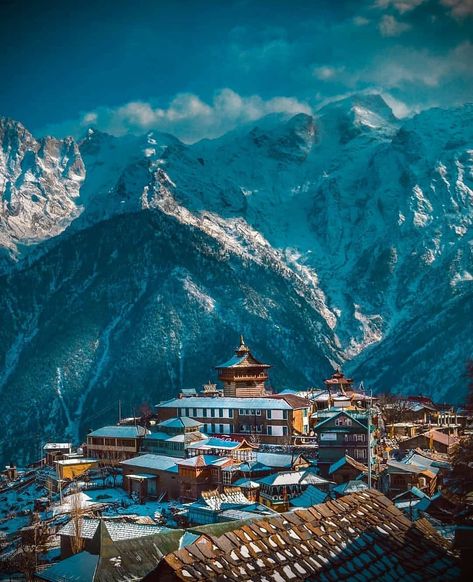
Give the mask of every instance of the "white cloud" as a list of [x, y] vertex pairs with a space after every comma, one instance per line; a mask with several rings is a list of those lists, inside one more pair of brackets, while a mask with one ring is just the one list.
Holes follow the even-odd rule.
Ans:
[[369, 24], [370, 22], [371, 21], [367, 18], [362, 16], [357, 16], [353, 18], [353, 23], [357, 26], [365, 26]]
[[302, 112], [311, 113], [311, 109], [308, 104], [291, 97], [276, 97], [266, 100], [257, 95], [245, 97], [241, 96], [231, 89], [225, 88], [216, 93], [211, 103], [206, 103], [195, 94], [183, 93], [175, 96], [166, 108], [156, 107], [149, 102], [135, 101], [115, 108], [101, 107], [83, 114], [79, 120], [67, 122], [46, 128], [46, 132], [56, 135], [72, 134], [79, 135], [83, 133], [86, 127], [92, 125], [98, 129], [116, 135], [122, 135], [128, 133], [140, 133], [152, 129], [172, 133], [186, 142], [193, 142], [205, 137], [211, 138], [219, 136], [243, 123], [253, 121], [271, 113], [280, 112], [294, 114]]
[[385, 9], [391, 7], [395, 8], [400, 14], [403, 14], [410, 11], [424, 3], [427, 0], [376, 0], [375, 7]]
[[314, 67], [313, 73], [316, 78], [323, 81], [330, 80], [337, 76], [341, 72], [343, 71], [343, 67], [322, 66]]
[[404, 32], [411, 28], [409, 24], [398, 21], [394, 16], [390, 15], [384, 15], [381, 19], [378, 27], [382, 35], [386, 37], [395, 37], [400, 35]]
[[462, 19], [473, 15], [473, 0], [441, 0], [442, 5], [449, 7], [451, 15], [458, 19]]

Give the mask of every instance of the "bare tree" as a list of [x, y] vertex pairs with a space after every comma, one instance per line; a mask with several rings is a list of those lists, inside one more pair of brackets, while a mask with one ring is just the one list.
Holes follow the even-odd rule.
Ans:
[[407, 400], [388, 393], [380, 396], [378, 405], [386, 425], [401, 422], [405, 417], [406, 412], [410, 410]]
[[82, 535], [83, 518], [86, 511], [81, 493], [80, 491], [76, 490], [70, 497], [70, 511], [73, 533], [71, 540], [71, 549], [73, 554], [77, 554], [83, 550], [85, 541]]

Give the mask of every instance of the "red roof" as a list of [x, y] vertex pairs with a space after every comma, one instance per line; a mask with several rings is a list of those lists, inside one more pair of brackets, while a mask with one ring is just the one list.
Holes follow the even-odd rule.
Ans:
[[273, 394], [266, 397], [268, 398], [285, 400], [290, 406], [296, 409], [301, 408], [307, 408], [311, 406], [311, 402], [307, 399], [293, 394]]

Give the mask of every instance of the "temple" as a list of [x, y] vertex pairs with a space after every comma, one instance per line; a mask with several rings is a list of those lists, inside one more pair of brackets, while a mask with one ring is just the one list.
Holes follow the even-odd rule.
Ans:
[[216, 367], [219, 379], [223, 384], [224, 397], [261, 397], [267, 395], [265, 383], [268, 379], [268, 371], [270, 365], [262, 363], [253, 356], [244, 341], [243, 336], [240, 336], [240, 345], [236, 350], [234, 356], [227, 362]]
[[343, 373], [338, 369], [330, 378], [325, 380], [324, 382], [328, 390], [332, 395], [336, 395], [338, 393], [344, 396], [350, 396], [353, 392], [353, 380], [345, 377]]

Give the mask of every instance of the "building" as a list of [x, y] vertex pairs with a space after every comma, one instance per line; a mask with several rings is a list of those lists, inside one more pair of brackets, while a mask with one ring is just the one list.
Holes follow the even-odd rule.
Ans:
[[180, 529], [171, 529], [155, 526], [132, 523], [122, 520], [101, 520], [84, 518], [80, 524], [82, 544], [86, 546], [78, 553], [70, 554], [74, 529], [74, 525], [71, 521], [58, 532], [61, 539], [61, 549], [64, 549], [64, 559], [42, 570], [37, 571], [34, 579], [49, 582], [102, 582], [106, 581], [123, 582], [142, 579], [150, 572], [154, 570], [163, 556], [177, 549], [185, 531]]
[[290, 501], [294, 498], [298, 497], [307, 489], [309, 485], [314, 485], [320, 490], [327, 493], [331, 483], [327, 480], [314, 473], [311, 469], [303, 471], [296, 471], [275, 473], [258, 480], [260, 486], [259, 497], [261, 503], [278, 512], [288, 511], [290, 505]]
[[393, 460], [388, 460], [385, 469], [381, 472], [380, 477], [379, 489], [391, 498], [395, 497], [409, 489], [416, 487], [425, 493], [430, 497], [433, 496], [437, 489], [437, 477], [439, 469], [435, 467], [429, 467], [421, 466], [411, 463], [406, 463]]
[[45, 459], [46, 464], [54, 466], [54, 461], [62, 459], [66, 455], [70, 454], [72, 451], [72, 443], [46, 443], [43, 448]]
[[179, 498], [184, 501], [190, 501], [198, 499], [204, 491], [213, 490], [215, 489], [221, 491], [223, 487], [222, 469], [232, 465], [234, 461], [229, 457], [225, 457], [209, 455], [200, 455], [190, 458], [178, 461], [178, 470]]
[[457, 443], [459, 439], [452, 435], [446, 434], [432, 428], [431, 430], [404, 440], [399, 443], [399, 450], [404, 453], [412, 449], [420, 448], [421, 449], [431, 450], [440, 453], [450, 454]]
[[267, 397], [252, 398], [248, 397], [200, 397], [178, 398], [161, 403], [156, 406], [156, 414], [160, 422], [171, 418], [186, 416], [203, 424], [203, 432], [208, 435], [230, 435], [234, 438], [238, 439], [251, 436], [256, 442], [275, 444], [280, 443], [285, 439], [288, 443], [293, 435], [308, 434], [309, 430], [309, 413], [312, 407], [308, 400], [292, 395], [285, 395], [277, 398]]
[[322, 474], [328, 474], [329, 467], [343, 457], [347, 455], [351, 457], [357, 461], [366, 463], [368, 458], [368, 427], [367, 429], [368, 418], [367, 414], [362, 412], [344, 409], [340, 411], [332, 408], [326, 411], [313, 430], [318, 437], [319, 447], [319, 453], [318, 464]]
[[125, 460], [120, 463], [123, 473], [123, 488], [131, 495], [135, 495], [142, 502], [150, 498], [175, 499], [179, 498], [178, 463], [179, 458], [167, 456], [151, 454], [145, 454], [134, 458]]
[[230, 521], [275, 514], [272, 510], [256, 502], [249, 499], [245, 496], [240, 488], [236, 487], [224, 488], [222, 492], [216, 490], [203, 492], [201, 498], [194, 502], [188, 505], [187, 516], [189, 523], [201, 525], [226, 521]]
[[151, 432], [147, 429], [138, 425], [133, 426], [107, 426], [91, 432], [87, 436], [87, 454], [91, 457], [112, 463], [137, 456], [140, 450], [143, 438]]
[[203, 424], [191, 418], [185, 417], [176, 417], [168, 419], [157, 424], [154, 431], [144, 436], [142, 441], [141, 448], [142, 452], [146, 452], [168, 456], [173, 456], [185, 458], [188, 454], [189, 447], [197, 442], [201, 442], [206, 439], [206, 435], [201, 432]]
[[214, 525], [199, 528], [202, 533], [190, 544], [164, 557], [146, 581], [159, 580], [166, 582], [189, 580], [237, 580], [244, 582], [259, 580], [292, 580], [296, 582], [307, 580], [379, 580], [398, 579], [407, 582], [418, 580], [457, 580], [460, 576], [459, 560], [451, 550], [451, 544], [440, 536], [426, 520], [412, 522], [378, 491], [370, 490], [349, 495], [306, 509], [299, 509], [275, 516], [229, 523], [215, 532]]
[[339, 484], [358, 479], [363, 476], [366, 476], [368, 470], [367, 466], [357, 461], [348, 455], [347, 454], [330, 466], [328, 473], [330, 479]]
[[71, 480], [82, 475], [87, 471], [97, 466], [97, 459], [91, 458], [73, 458], [71, 459], [63, 459], [55, 461], [58, 477], [62, 480]]
[[262, 363], [253, 356], [250, 350], [246, 345], [242, 336], [240, 336], [240, 345], [235, 351], [235, 355], [228, 361], [215, 367], [218, 373], [218, 378], [223, 384], [223, 393], [225, 397], [261, 397], [267, 394], [265, 383], [268, 379], [268, 372], [270, 365]]

